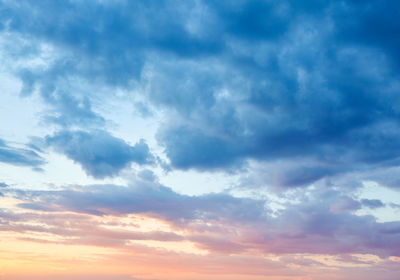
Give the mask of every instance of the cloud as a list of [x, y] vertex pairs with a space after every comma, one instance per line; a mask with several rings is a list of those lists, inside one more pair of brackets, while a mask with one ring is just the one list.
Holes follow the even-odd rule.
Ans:
[[261, 219], [264, 215], [264, 201], [259, 201], [251, 199], [240, 198], [236, 198], [226, 194], [210, 194], [198, 197], [194, 196], [181, 195], [166, 187], [146, 180], [140, 180], [135, 184], [128, 187], [113, 185], [95, 185], [86, 187], [82, 187], [82, 192], [66, 189], [61, 191], [17, 192], [17, 196], [33, 199], [37, 196], [40, 201], [36, 200], [35, 204], [25, 203], [21, 205], [24, 208], [38, 209], [46, 202], [68, 209], [72, 211], [83, 212], [98, 215], [123, 215], [132, 213], [145, 214], [149, 214], [178, 224], [197, 219], [229, 219], [234, 218], [240, 221], [255, 221]]
[[[128, 186], [108, 185], [76, 186], [72, 189], [65, 189], [50, 191], [33, 191], [9, 190], [4, 194], [27, 201], [35, 201], [32, 210], [47, 210], [39, 205], [54, 207], [49, 213], [55, 210], [95, 215], [120, 217], [131, 214], [138, 214], [158, 219], [172, 225], [175, 230], [184, 231], [182, 239], [194, 242], [200, 248], [225, 254], [238, 253], [254, 250], [261, 253], [284, 254], [374, 254], [382, 257], [399, 256], [400, 222], [379, 222], [371, 215], [357, 216], [354, 211], [360, 209], [361, 203], [337, 190], [324, 189], [295, 194], [296, 202], [283, 202], [279, 211], [271, 211], [269, 200], [234, 197], [228, 194], [207, 194], [199, 196], [191, 196], [179, 194], [160, 184], [140, 179]], [[30, 208], [30, 204], [22, 204], [25, 209]], [[108, 240], [113, 244], [114, 240]]]
[[[50, 107], [44, 121], [68, 128], [73, 127], [83, 129], [102, 127], [107, 120], [101, 115], [101, 106], [98, 101], [113, 97], [118, 89], [139, 94], [142, 101], [157, 110], [165, 111], [165, 118], [160, 126], [157, 139], [164, 148], [172, 168], [207, 170], [241, 170], [250, 161], [258, 161], [268, 165], [278, 160], [287, 162], [287, 174], [274, 174], [282, 188], [303, 187], [323, 179], [357, 173], [362, 181], [375, 168], [397, 167], [400, 150], [398, 117], [399, 57], [396, 51], [399, 43], [395, 35], [399, 24], [393, 11], [399, 5], [394, 1], [343, 1], [339, 3], [322, 2], [309, 0], [300, 4], [289, 1], [270, 2], [266, 1], [248, 1], [210, 3], [205, 1], [179, 1], [173, 6], [165, 2], [68, 2], [58, 3], [28, 1], [21, 4], [5, 3], [0, 18], [8, 39], [21, 41], [9, 56], [19, 61], [22, 66], [13, 68], [24, 84], [23, 91], [25, 95], [36, 90]], [[24, 62], [32, 57], [42, 57], [46, 67], [36, 67]]]
[[88, 132], [84, 131], [75, 131], [63, 130], [51, 136], [47, 136], [45, 140], [46, 144], [52, 147], [58, 152], [64, 154], [75, 162], [81, 165], [87, 174], [97, 178], [103, 178], [117, 175], [123, 169], [127, 167], [132, 163], [136, 163], [141, 165], [154, 163], [154, 158], [144, 140], [141, 140], [133, 146], [131, 146], [121, 139], [115, 137], [104, 131], [97, 130]]
[[[145, 1], [136, 3], [123, 2], [107, 3], [78, 3], [73, 2], [57, 3], [28, 1], [22, 4], [4, 3], [2, 11], [7, 11], [0, 14], [1, 30], [16, 35], [7, 37], [11, 40], [19, 40], [18, 44], [9, 41], [10, 45], [22, 46], [11, 51], [6, 48], [7, 55], [21, 61], [22, 66], [14, 70], [23, 82], [22, 95], [29, 95], [37, 90], [47, 104], [52, 105], [45, 120], [65, 127], [74, 126], [100, 126], [104, 124], [104, 118], [92, 108], [93, 101], [96, 91], [104, 92], [101, 86], [113, 91], [117, 88], [131, 88], [140, 77], [148, 53], [153, 51], [187, 57], [219, 52], [221, 48], [218, 40], [212, 41], [200, 38], [189, 33], [184, 26], [187, 19], [183, 17], [183, 13], [164, 2], [149, 2]], [[25, 62], [35, 56], [43, 60], [38, 68]], [[177, 5], [187, 10], [192, 7], [181, 0]], [[61, 21], [52, 16], [43, 19], [41, 15], [58, 14]], [[34, 16], [31, 12], [32, 8], [38, 12]], [[30, 40], [22, 40], [28, 36]], [[13, 59], [10, 64], [16, 64]], [[131, 21], [134, 14], [135, 21]], [[112, 96], [112, 92], [106, 94]]]
[[383, 207], [386, 205], [383, 202], [378, 199], [362, 199], [361, 202], [362, 205], [369, 208], [374, 209]]
[[[343, 15], [351, 19], [359, 15], [366, 26], [369, 18], [374, 19], [386, 29], [385, 19], [367, 5], [377, 5], [378, 10], [386, 5], [346, 2], [350, 10], [334, 4], [320, 4], [322, 13], [315, 13], [316, 2], [302, 6], [281, 1], [278, 5], [262, 2], [213, 5], [207, 5], [222, 26], [218, 31], [225, 35], [226, 51], [224, 55], [188, 63], [179, 61], [171, 66], [161, 63], [159, 68], [167, 68], [160, 77], [155, 66], [155, 78], [148, 83], [154, 93], [150, 98], [156, 103], [177, 110], [181, 115], [175, 115], [160, 129], [158, 139], [164, 147], [173, 167], [181, 169], [218, 170], [242, 167], [244, 162], [250, 159], [274, 164], [277, 160], [288, 162], [287, 172], [282, 172], [278, 185], [285, 187], [305, 186], [321, 179], [353, 173], [365, 178], [370, 171], [378, 167], [396, 166], [399, 148], [397, 119], [398, 113], [391, 104], [400, 102], [396, 96], [398, 73], [392, 68], [393, 54], [389, 45], [392, 37], [379, 37], [383, 41], [373, 43], [369, 40], [353, 40], [344, 34], [349, 31], [339, 22]], [[247, 24], [254, 32], [240, 32], [239, 27], [246, 29], [246, 24], [238, 25], [245, 16], [252, 17]], [[267, 35], [268, 24], [280, 26], [269, 30], [278, 30], [275, 34]], [[270, 15], [266, 23], [256, 14], [260, 12]], [[197, 73], [200, 79], [197, 83], [186, 73]], [[175, 65], [186, 71], [184, 75], [176, 75]], [[356, 36], [370, 36], [355, 28]], [[164, 88], [163, 95], [158, 95], [158, 88]], [[362, 9], [369, 12], [359, 14]], [[168, 81], [176, 81], [171, 85]]]
[[45, 164], [45, 161], [39, 154], [32, 150], [24, 148], [18, 148], [10, 146], [0, 138], [0, 162], [18, 166], [27, 166], [31, 167], [35, 170], [40, 170], [40, 167]]
[[361, 203], [349, 197], [345, 196], [340, 196], [342, 197], [338, 197], [337, 201], [330, 207], [330, 211], [334, 213], [339, 213], [348, 211], [352, 211], [359, 210], [361, 207]]
[[389, 207], [396, 208], [400, 208], [400, 204], [392, 203], [388, 204], [391, 206]]
[[[0, 140], [0, 162], [39, 170], [45, 163], [42, 154], [49, 149], [64, 155], [81, 166], [88, 175], [98, 179], [117, 176], [134, 163], [148, 169], [160, 163], [167, 170], [195, 170], [218, 176], [220, 171], [238, 175], [238, 181], [227, 187], [235, 194], [251, 194], [252, 198], [225, 193], [212, 193], [196, 196], [181, 194], [159, 183], [153, 171], [143, 169], [128, 186], [105, 184], [42, 190], [20, 190], [0, 182], [1, 196], [20, 199], [16, 206], [24, 210], [23, 214], [0, 208], [0, 230], [45, 236], [53, 234], [60, 243], [130, 248], [129, 240], [147, 240], [163, 242], [189, 242], [211, 254], [207, 256], [206, 272], [220, 270], [221, 258], [231, 255], [248, 255], [244, 258], [234, 257], [223, 263], [234, 272], [276, 276], [268, 269], [279, 266], [282, 277], [302, 277], [280, 263], [263, 261], [252, 255], [285, 254], [290, 265], [322, 266], [319, 262], [298, 258], [297, 254], [328, 254], [335, 255], [372, 254], [382, 257], [400, 256], [400, 226], [398, 221], [381, 223], [373, 216], [359, 214], [362, 207], [377, 210], [389, 205], [396, 212], [399, 204], [357, 197], [356, 189], [371, 181], [396, 189], [400, 187], [400, 123], [400, 76], [399, 3], [393, 0], [293, 1], [229, 1], [177, 0], [173, 5], [166, 1], [28, 1], [21, 2], [3, 1], [0, 7], [0, 50], [3, 69], [21, 79], [21, 98], [36, 94], [44, 104], [40, 123], [54, 133], [43, 138], [33, 138], [29, 146], [17, 147]], [[127, 143], [106, 130], [115, 121], [106, 118], [115, 99], [129, 104], [138, 115], [158, 121], [156, 140], [163, 150], [148, 146], [147, 142]], [[126, 218], [130, 214], [156, 219], [171, 227], [172, 232], [154, 231], [143, 233], [132, 230], [110, 229], [98, 220]], [[362, 277], [354, 277], [354, 270], [349, 268], [340, 275], [336, 270], [332, 277], [373, 279], [380, 278], [367, 268]], [[393, 271], [395, 266], [387, 258], [375, 271]], [[311, 278], [324, 279], [321, 275], [306, 275]], [[185, 256], [187, 264], [194, 259]], [[238, 266], [244, 260], [249, 266]]]
[[159, 135], [159, 138], [165, 146], [165, 153], [172, 161], [174, 168], [187, 169], [194, 166], [199, 169], [222, 168], [236, 163], [238, 165], [244, 164], [237, 157], [240, 151], [236, 151], [235, 143], [228, 143], [220, 137], [212, 135], [206, 135], [194, 128], [181, 127], [173, 128], [170, 127]]

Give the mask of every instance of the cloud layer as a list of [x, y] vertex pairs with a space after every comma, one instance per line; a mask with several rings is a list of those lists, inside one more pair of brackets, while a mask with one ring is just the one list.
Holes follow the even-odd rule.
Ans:
[[[17, 4], [7, 1], [2, 4], [1, 18], [3, 34], [14, 34], [13, 40], [24, 40], [25, 44], [8, 54], [25, 60], [35, 56], [43, 57], [46, 67], [25, 66], [14, 69], [24, 82], [23, 95], [37, 90], [52, 109], [47, 112], [47, 121], [66, 127], [73, 126], [83, 127], [104, 125], [105, 119], [93, 104], [99, 98], [106, 100], [113, 96], [113, 89], [135, 90], [146, 101], [141, 105], [167, 110], [167, 117], [158, 134], [159, 144], [164, 146], [172, 167], [180, 169], [218, 170], [242, 167], [249, 159], [268, 162], [279, 160], [288, 161], [287, 175], [278, 182], [284, 187], [295, 187], [309, 184], [321, 179], [357, 171], [361, 177], [378, 168], [397, 167], [399, 154], [398, 127], [398, 72], [399, 58], [396, 52], [399, 43], [395, 38], [399, 23], [396, 19], [396, 1], [342, 1], [335, 3], [316, 1], [305, 1], [302, 5], [286, 1], [276, 3], [269, 1], [235, 2], [223, 1], [218, 3], [179, 1], [173, 7], [166, 2], [147, 1], [132, 3], [123, 1], [112, 3], [86, 2], [26, 2]], [[107, 92], [96, 93], [101, 86], [107, 88]], [[374, 176], [375, 181], [386, 183], [380, 176]]]
[[375, 201], [362, 200], [361, 202], [333, 190], [322, 190], [308, 194], [304, 194], [300, 198], [302, 203], [285, 203], [284, 208], [275, 213], [269, 205], [269, 201], [234, 197], [227, 194], [208, 194], [200, 196], [189, 196], [179, 194], [166, 187], [154, 182], [139, 179], [128, 187], [112, 185], [77, 186], [72, 189], [66, 189], [55, 191], [28, 191], [8, 190], [7, 194], [15, 192], [16, 198], [31, 202], [18, 205], [26, 209], [49, 211], [69, 211], [103, 216], [107, 215], [122, 216], [130, 214], [139, 214], [163, 220], [186, 232], [186, 239], [196, 243], [201, 248], [216, 252], [237, 252], [256, 250], [266, 253], [283, 254], [374, 254], [383, 257], [396, 256], [400, 257], [400, 222], [389, 222], [381, 223], [371, 216], [361, 216], [354, 213], [363, 206], [372, 207], [379, 203]]

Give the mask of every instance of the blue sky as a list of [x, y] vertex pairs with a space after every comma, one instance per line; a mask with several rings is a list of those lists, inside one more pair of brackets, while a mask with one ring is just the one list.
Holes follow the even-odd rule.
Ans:
[[[0, 199], [15, 199], [15, 207], [28, 211], [84, 213], [93, 217], [135, 215], [159, 219], [180, 230], [191, 233], [183, 239], [212, 254], [249, 254], [255, 249], [284, 257], [293, 254], [341, 256], [344, 262], [355, 263], [353, 254], [376, 255], [383, 262], [394, 262], [391, 257], [400, 257], [400, 122], [400, 57], [398, 53], [400, 46], [400, 4], [390, 0], [287, 1], [13, 1], [0, 0]], [[246, 236], [240, 239], [230, 236], [224, 244], [221, 238], [212, 239], [193, 225], [200, 221], [206, 224], [214, 222]], [[5, 207], [0, 212], [4, 232], [26, 232], [4, 226], [18, 221], [17, 210]], [[390, 264], [387, 280], [394, 280]], [[343, 268], [343, 280], [352, 275]], [[6, 216], [11, 211], [17, 216]]]

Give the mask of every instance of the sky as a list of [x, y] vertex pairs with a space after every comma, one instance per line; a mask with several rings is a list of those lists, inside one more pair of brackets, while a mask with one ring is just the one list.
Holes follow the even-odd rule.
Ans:
[[322, 280], [397, 280], [400, 270], [400, 3], [394, 0], [305, 0], [301, 1], [279, 0], [216, 1], [210, 0], [113, 0], [64, 0], [22, 1], [0, 0], [0, 280]]

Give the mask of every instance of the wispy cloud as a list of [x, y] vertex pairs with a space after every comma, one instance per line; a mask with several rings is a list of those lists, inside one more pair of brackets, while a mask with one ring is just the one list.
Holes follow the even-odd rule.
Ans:
[[[20, 148], [11, 146], [1, 139], [0, 140], [0, 162], [6, 163], [18, 166], [29, 166], [35, 169], [39, 169], [46, 162], [39, 154], [32, 150], [27, 148]], [[5, 186], [4, 183], [2, 183], [3, 188]]]
[[[360, 203], [333, 190], [319, 191], [304, 199], [301, 204], [285, 203], [285, 209], [273, 214], [266, 200], [258, 200], [247, 198], [238, 198], [225, 194], [210, 194], [199, 196], [181, 195], [164, 186], [154, 183], [139, 180], [128, 187], [113, 185], [77, 186], [73, 188], [53, 191], [33, 191], [7, 190], [8, 195], [14, 193], [15, 198], [32, 202], [18, 205], [26, 209], [49, 211], [69, 211], [99, 216], [122, 216], [130, 214], [138, 214], [156, 218], [171, 224], [175, 228], [186, 232], [184, 236], [148, 234], [147, 236], [158, 236], [164, 240], [188, 240], [197, 244], [200, 248], [215, 252], [242, 252], [252, 250], [268, 253], [283, 254], [303, 253], [310, 254], [375, 254], [383, 257], [400, 256], [399, 246], [400, 222], [379, 223], [372, 216], [358, 216], [353, 212], [361, 208], [361, 203], [365, 204], [366, 199]], [[110, 239], [135, 239], [134, 233], [110, 232]], [[99, 237], [106, 233], [98, 229], [93, 234]], [[78, 236], [89, 236], [79, 231]], [[137, 239], [147, 239], [143, 236]]]

